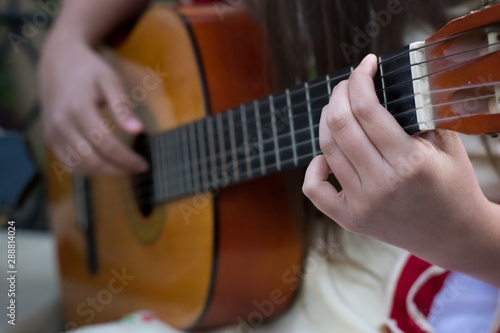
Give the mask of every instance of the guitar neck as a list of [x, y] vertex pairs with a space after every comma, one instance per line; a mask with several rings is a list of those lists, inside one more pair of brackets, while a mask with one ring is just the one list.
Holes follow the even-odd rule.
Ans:
[[[317, 155], [321, 153], [319, 146], [319, 124], [322, 108], [328, 103], [333, 87], [343, 80], [348, 79], [355, 67], [353, 66], [296, 86], [289, 89], [177, 128], [149, 136], [154, 186], [154, 202], [162, 203], [198, 193], [211, 191], [241, 182], [306, 165]], [[408, 46], [379, 58], [379, 69], [374, 79], [375, 87], [380, 103], [386, 107], [408, 133], [413, 134], [419, 131], [416, 113], [409, 48]]]

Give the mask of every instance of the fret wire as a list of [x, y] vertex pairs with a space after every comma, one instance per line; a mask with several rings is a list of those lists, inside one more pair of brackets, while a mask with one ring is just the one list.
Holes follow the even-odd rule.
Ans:
[[174, 177], [176, 181], [175, 192], [175, 197], [181, 196], [183, 184], [183, 180], [181, 176], [181, 167], [180, 163], [181, 161], [178, 157], [178, 152], [177, 131], [173, 129], [170, 139], [172, 143], [171, 144], [171, 148], [172, 154], [171, 156], [173, 168], [173, 177]]
[[[299, 155], [298, 156], [301, 160], [307, 157], [310, 157], [311, 159], [316, 156], [316, 155], [311, 152], [307, 152]], [[308, 139], [299, 143], [297, 144], [300, 146], [305, 144], [309, 145]], [[270, 164], [267, 166], [269, 170], [270, 169], [274, 167], [277, 167], [277, 165], [275, 162], [274, 164]], [[287, 164], [285, 163], [292, 161], [292, 159], [286, 159], [288, 160], [283, 160], [281, 163], [285, 165]], [[318, 137], [316, 140], [315, 138], [316, 143], [320, 142]], [[256, 171], [258, 169], [253, 169], [253, 171]], [[286, 149], [290, 149], [290, 147], [289, 147]], [[236, 183], [237, 181], [233, 182]]]
[[217, 121], [217, 128], [219, 139], [219, 144], [220, 150], [222, 153], [220, 155], [221, 165], [222, 183], [223, 185], [228, 184], [228, 175], [227, 164], [226, 155], [225, 144], [222, 119], [222, 114], [220, 113], [216, 115]]
[[196, 192], [201, 190], [200, 178], [199, 169], [198, 170], [199, 165], [197, 151], [195, 124], [197, 124], [194, 122], [188, 125], [189, 129], [190, 145], [191, 159], [193, 163], [192, 162], [193, 178], [193, 187]]
[[159, 190], [159, 186], [160, 184], [159, 180], [161, 179], [159, 161], [159, 150], [157, 146], [157, 141], [158, 135], [151, 135], [150, 137], [150, 141], [151, 159], [152, 165], [150, 166], [152, 169], [153, 176], [153, 180], [154, 184], [153, 183], [154, 193], [154, 200], [156, 201], [157, 198], [161, 198], [161, 194]]
[[[308, 116], [310, 128], [311, 140], [312, 147], [313, 151], [313, 154], [316, 155], [316, 148], [314, 142], [315, 141], [314, 132], [313, 125], [314, 127], [312, 116], [312, 108], [310, 98], [310, 94], [309, 85], [306, 81], [305, 85], [306, 99]], [[330, 90], [331, 88], [329, 86], [329, 93], [330, 95]]]
[[[303, 128], [294, 132], [297, 134], [301, 134], [305, 131], [310, 131], [310, 128], [307, 126]], [[265, 145], [270, 143], [274, 143], [274, 137], [271, 137], [263, 141], [263, 145], [266, 146]], [[245, 162], [245, 157], [241, 159], [236, 159], [236, 164], [244, 164]], [[312, 110], [312, 114], [320, 114], [322, 110], [322, 108], [317, 108], [319, 109]], [[278, 135], [276, 138], [281, 139], [289, 135], [289, 133], [283, 133], [285, 134]], [[282, 151], [288, 149], [292, 149], [292, 145], [291, 145], [284, 147], [280, 147], [280, 151]], [[198, 160], [198, 161], [192, 163], [192, 165], [195, 165], [199, 167], [202, 165], [202, 162]], [[267, 153], [264, 150], [264, 155], [267, 156], [270, 154], [275, 154], [275, 150], [274, 149]], [[225, 156], [227, 160], [228, 155], [232, 154], [232, 152], [229, 152], [225, 151]], [[316, 126], [315, 124], [312, 128], [316, 128], [319, 123], [319, 119]], [[215, 157], [218, 158], [223, 158], [223, 156], [219, 156], [222, 154], [220, 154]], [[307, 139], [307, 142], [309, 142], [309, 139]]]
[[230, 132], [229, 130], [230, 136], [230, 140], [232, 156], [232, 160], [233, 174], [236, 181], [240, 180], [239, 179], [239, 171], [237, 153], [236, 146], [235, 131], [234, 122], [233, 109], [228, 110], [228, 117]]
[[264, 175], [266, 174], [265, 160], [263, 152], [263, 143], [262, 126], [260, 116], [260, 109], [259, 105], [257, 101], [254, 101], [254, 109], [256, 121], [258, 139], [259, 155], [260, 160], [261, 174]]
[[[291, 145], [284, 147], [280, 147], [279, 152], [292, 149]], [[270, 138], [268, 139], [263, 141], [264, 145], [270, 143], [274, 142], [274, 138]], [[268, 153], [264, 152], [264, 156], [268, 156], [272, 154], [276, 154], [274, 149], [267, 152]], [[320, 114], [322, 109], [323, 108], [319, 108], [314, 110], [311, 112], [315, 114]], [[245, 160], [242, 158], [236, 160], [236, 164], [244, 164]], [[297, 133], [301, 133], [305, 131], [309, 131], [310, 129], [306, 127], [298, 131], [295, 132]], [[318, 128], [319, 124], [319, 120], [313, 127], [313, 130]], [[305, 140], [300, 142], [300, 144], [304, 144], [306, 142], [310, 142], [308, 138]], [[282, 136], [278, 136], [278, 138], [287, 136], [289, 134], [287, 133], [285, 134], [280, 135]], [[226, 157], [228, 156], [227, 155], [231, 154], [231, 152], [227, 153], [226, 151]], [[317, 141], [317, 137], [315, 137], [315, 141]], [[201, 161], [200, 163], [197, 165], [201, 165]], [[299, 144], [298, 142], [297, 145]]]
[[379, 62], [380, 62], [379, 66], [380, 72], [380, 79], [382, 86], [383, 95], [384, 99], [384, 106], [387, 110], [387, 99], [385, 83], [384, 77], [384, 73], [382, 65], [382, 62], [380, 57], [378, 57]]
[[[329, 75], [329, 80], [321, 83], [316, 83], [313, 85], [309, 85], [310, 89], [321, 84], [326, 84], [330, 86], [330, 90], [332, 90], [331, 86], [331, 82], [336, 79], [340, 82], [341, 79], [347, 78], [350, 74], [348, 73], [343, 75], [339, 75], [338, 77], [332, 78]], [[325, 97], [329, 97], [329, 95], [322, 95], [311, 99], [311, 103], [312, 102]], [[266, 98], [266, 100], [259, 100], [258, 103], [262, 105], [269, 104], [269, 98]], [[306, 101], [304, 101], [293, 105], [294, 108], [296, 108], [306, 104]], [[234, 122], [235, 130], [237, 130], [241, 127], [241, 122]], [[271, 113], [263, 116], [261, 114], [261, 121], [264, 122], [266, 116], [270, 118], [272, 117]], [[292, 96], [295, 93], [304, 90], [300, 89], [291, 93]], [[222, 131], [229, 132], [229, 128], [224, 128]], [[409, 98], [414, 96], [404, 96], [399, 98]], [[355, 69], [351, 65], [350, 70], [352, 71]], [[388, 102], [389, 105], [392, 102]], [[274, 96], [279, 96], [278, 94]], [[331, 91], [330, 94], [331, 96]]]
[[166, 147], [167, 169], [167, 179], [170, 180], [168, 189], [171, 197], [175, 197], [177, 195], [178, 187], [178, 179], [175, 174], [176, 170], [175, 169], [173, 154], [172, 143], [173, 143], [172, 136], [172, 131], [168, 131], [166, 137]]
[[165, 197], [167, 197], [169, 193], [169, 189], [167, 185], [168, 179], [168, 169], [166, 157], [167, 156], [166, 151], [167, 147], [166, 146], [165, 138], [167, 133], [163, 133], [160, 137], [161, 161], [161, 169], [163, 172], [164, 177], [163, 178], [161, 187]]
[[174, 163], [173, 153], [172, 146], [173, 142], [172, 135], [173, 131], [169, 131], [166, 140], [167, 148], [166, 153], [167, 151], [167, 156], [168, 172], [170, 181], [169, 192], [171, 193], [171, 197], [173, 197], [177, 196], [178, 186], [178, 177], [176, 177], [175, 173], [176, 171]]
[[191, 162], [189, 157], [188, 136], [188, 129], [185, 125], [181, 129], [181, 135], [182, 147], [184, 163], [184, 167], [186, 178], [186, 192], [190, 192], [193, 189], [191, 175], [191, 170], [190, 166]]
[[206, 155], [205, 138], [203, 123], [203, 120], [201, 120], [197, 122], [198, 137], [198, 148], [200, 155], [201, 170], [202, 178], [202, 190], [206, 190], [206, 186], [208, 178], [208, 173], [207, 162], [208, 160]]
[[[328, 74], [327, 73], [326, 78], [327, 84], [328, 94], [329, 98], [332, 94], [332, 89], [330, 75]], [[307, 86], [307, 90], [310, 88]], [[308, 86], [308, 83], [306, 82], [306, 83]]]
[[242, 120], [243, 138], [245, 159], [246, 165], [247, 175], [250, 179], [251, 175], [251, 166], [249, 150], [249, 146], [248, 127], [246, 115], [246, 108], [244, 104], [243, 103], [240, 107], [240, 111]]
[[209, 146], [210, 161], [211, 167], [211, 173], [210, 178], [212, 181], [212, 185], [215, 189], [217, 187], [218, 179], [216, 167], [216, 161], [215, 144], [214, 139], [213, 118], [211, 117], [207, 117], [206, 121], [207, 127], [207, 131]]
[[275, 151], [276, 165], [278, 169], [278, 171], [281, 170], [281, 164], [279, 150], [278, 140], [277, 136], [276, 119], [276, 114], [274, 106], [274, 98], [271, 94], [269, 97], [269, 104], [271, 112], [272, 126], [273, 135], [274, 141]]
[[291, 103], [290, 90], [286, 88], [286, 95], [287, 103], [288, 115], [290, 130], [290, 136], [292, 141], [294, 166], [298, 166], [298, 161], [297, 154], [295, 133], [294, 128], [294, 124], [292, 112], [292, 107]]
[[[315, 154], [311, 152], [307, 152], [299, 155], [298, 156], [301, 160], [307, 157], [310, 157], [311, 159], [315, 156], [317, 156]], [[296, 145], [300, 146], [306, 144], [308, 145], [310, 141], [306, 140], [304, 141], [300, 142]], [[293, 159], [286, 159], [288, 160], [284, 160], [280, 163], [287, 165], [285, 164]], [[269, 167], [267, 168], [271, 168], [278, 165], [276, 164], [271, 164], [267, 166]], [[283, 149], [291, 149], [291, 146], [290, 146], [282, 148]], [[205, 187], [207, 187], [210, 185], [206, 183], [202, 185]], [[319, 140], [319, 138], [315, 138], [316, 144]], [[315, 126], [316, 128], [320, 125], [319, 124]], [[271, 152], [269, 153], [273, 153], [275, 152]], [[251, 170], [255, 170], [257, 169], [253, 169]]]
[[186, 186], [185, 182], [186, 180], [185, 173], [185, 169], [183, 163], [184, 163], [184, 159], [182, 156], [182, 142], [180, 136], [180, 128], [176, 128], [174, 132], [174, 154], [175, 158], [174, 162], [179, 160], [179, 162], [175, 164], [179, 166], [178, 167], [177, 175], [179, 179], [179, 185], [180, 183], [179, 192], [179, 196], [183, 196], [186, 192]]

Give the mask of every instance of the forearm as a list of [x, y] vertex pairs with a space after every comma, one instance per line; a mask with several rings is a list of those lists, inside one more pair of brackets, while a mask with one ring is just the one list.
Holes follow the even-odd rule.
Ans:
[[476, 217], [470, 225], [477, 230], [471, 230], [471, 237], [459, 240], [457, 246], [461, 247], [460, 255], [456, 257], [456, 261], [452, 265], [451, 269], [462, 272], [475, 277], [498, 287], [500, 287], [500, 205], [488, 202], [483, 209], [478, 209]]
[[119, 25], [139, 14], [149, 1], [147, 0], [73, 0], [67, 2], [63, 7], [61, 12], [54, 26], [48, 42], [55, 40], [72, 41], [80, 41], [90, 45], [96, 44], [100, 42]]

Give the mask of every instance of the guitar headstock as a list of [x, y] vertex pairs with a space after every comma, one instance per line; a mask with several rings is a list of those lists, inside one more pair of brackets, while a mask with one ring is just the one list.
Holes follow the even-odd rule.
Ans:
[[500, 133], [500, 5], [494, 5], [452, 21], [423, 43], [413, 44], [411, 52], [412, 66], [419, 67], [414, 70], [414, 85], [422, 95], [421, 99], [417, 106], [419, 112], [423, 118], [424, 129], [442, 128], [469, 134]]

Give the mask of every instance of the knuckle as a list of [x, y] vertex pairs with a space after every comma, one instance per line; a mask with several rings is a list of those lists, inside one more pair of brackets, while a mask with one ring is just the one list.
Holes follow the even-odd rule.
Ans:
[[51, 117], [50, 119], [51, 121], [47, 124], [47, 128], [50, 132], [56, 129], [64, 128], [68, 123], [68, 118], [66, 113], [62, 112], [54, 112]]
[[328, 140], [320, 137], [320, 140], [319, 145], [322, 152], [327, 155], [332, 155], [335, 151], [335, 145], [333, 141], [332, 140]]
[[341, 132], [345, 130], [349, 127], [350, 119], [348, 113], [341, 107], [337, 107], [339, 108], [334, 108], [328, 112], [326, 114], [326, 122], [329, 129], [334, 132]]
[[336, 85], [335, 86], [333, 90], [333, 93], [337, 93], [343, 89], [344, 89], [347, 84], [348, 86], [348, 80], [343, 80]]
[[97, 158], [93, 156], [87, 156], [83, 161], [80, 168], [78, 169], [80, 170], [86, 174], [97, 174], [100, 170], [100, 166], [101, 166]]
[[351, 103], [353, 112], [357, 118], [364, 121], [369, 122], [373, 121], [375, 114], [373, 111], [374, 107], [373, 103], [372, 103], [365, 98], [361, 96], [360, 98], [357, 98]]
[[309, 181], [305, 181], [302, 187], [302, 191], [306, 197], [310, 198], [308, 199], [313, 199], [315, 191], [315, 186]]

